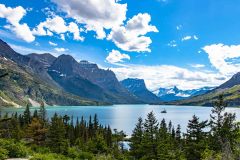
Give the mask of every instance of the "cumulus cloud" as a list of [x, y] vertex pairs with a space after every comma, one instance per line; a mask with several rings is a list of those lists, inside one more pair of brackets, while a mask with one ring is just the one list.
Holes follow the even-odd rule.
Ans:
[[[206, 86], [206, 85], [211, 86], [216, 86], [223, 83], [225, 81], [226, 77], [220, 74], [212, 72], [206, 71], [192, 71], [188, 69], [174, 66], [170, 65], [146, 66], [144, 65], [130, 65], [128, 66], [112, 68], [111, 69], [116, 73], [118, 80], [122, 80], [129, 77], [134, 78], [139, 78], [144, 79], [148, 88], [152, 91], [153, 91], [161, 87], [166, 87], [164, 88], [175, 86], [177, 86], [182, 89], [194, 89]], [[223, 78], [218, 78], [221, 77]]]
[[15, 8], [7, 7], [3, 4], [0, 4], [0, 18], [5, 18], [8, 23], [8, 24], [4, 26], [5, 28], [10, 30], [15, 33], [18, 38], [22, 39], [27, 42], [32, 42], [36, 39], [35, 38], [32, 33], [29, 27], [26, 23], [20, 23], [20, 22], [24, 16], [25, 16], [27, 12], [23, 7], [19, 6]]
[[59, 35], [69, 32], [73, 34], [73, 38], [74, 40], [78, 40], [83, 41], [84, 39], [84, 38], [80, 36], [80, 30], [76, 23], [72, 22], [68, 23], [70, 24], [68, 26], [65, 21], [62, 17], [54, 15], [52, 18], [47, 18], [46, 21], [42, 22], [33, 30], [33, 34], [40, 36], [51, 36], [54, 34], [52, 33], [61, 34]]
[[138, 52], [149, 52], [151, 51], [149, 47], [149, 46], [152, 42], [151, 38], [146, 36], [147, 33], [152, 32], [158, 32], [158, 30], [156, 27], [149, 24], [151, 20], [151, 16], [149, 14], [145, 13], [144, 14], [140, 13], [139, 14], [134, 16], [129, 20], [127, 22], [126, 26], [121, 26], [113, 28], [111, 32], [108, 37], [108, 40], [112, 40], [117, 46], [118, 47], [123, 50], [126, 51], [133, 52], [131, 51]]
[[65, 48], [53, 48], [58, 52], [65, 52], [69, 50]]
[[78, 0], [80, 1], [72, 0], [52, 0], [58, 7], [60, 10], [66, 13], [68, 17], [75, 19], [78, 23], [83, 24], [84, 24], [87, 31], [95, 31], [97, 35], [97, 38], [102, 39], [106, 37], [105, 29], [111, 29], [114, 27], [121, 25], [126, 18], [127, 4], [120, 4], [118, 0]]
[[57, 46], [57, 44], [53, 42], [49, 41], [49, 44], [52, 46]]
[[239, 63], [235, 63], [238, 58], [240, 58], [240, 45], [232, 45], [216, 44], [211, 44], [213, 45], [209, 45], [202, 48], [207, 54], [211, 64], [218, 70], [223, 74], [228, 74], [230, 75], [239, 72], [240, 65]]
[[130, 60], [130, 56], [127, 54], [123, 54], [121, 53], [117, 50], [112, 50], [106, 58], [107, 62], [114, 64], [119, 62], [123, 62], [124, 59], [129, 60]]

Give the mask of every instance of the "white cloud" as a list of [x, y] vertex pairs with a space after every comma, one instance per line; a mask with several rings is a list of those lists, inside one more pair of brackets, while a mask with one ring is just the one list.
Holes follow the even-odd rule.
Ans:
[[[33, 34], [40, 36], [51, 36], [54, 34], [52, 33], [60, 34], [62, 37], [62, 33], [64, 36], [64, 33], [69, 32], [73, 34], [73, 38], [74, 40], [78, 40], [83, 41], [84, 39], [84, 38], [80, 36], [80, 30], [76, 23], [72, 22], [68, 23], [70, 24], [68, 26], [65, 21], [62, 17], [54, 15], [52, 18], [47, 18], [46, 21], [42, 22], [33, 30]], [[65, 38], [64, 39], [65, 41]]]
[[232, 45], [216, 44], [211, 44], [213, 45], [209, 45], [202, 48], [207, 54], [211, 64], [218, 70], [223, 74], [230, 75], [236, 73], [240, 71], [240, 65], [238, 60], [238, 63], [234, 63], [240, 58], [240, 45]]
[[65, 52], [69, 50], [65, 48], [53, 48], [58, 52]]
[[131, 51], [138, 52], [149, 52], [151, 51], [149, 47], [149, 46], [152, 42], [150, 38], [150, 37], [145, 36], [147, 33], [152, 32], [158, 32], [157, 28], [156, 27], [149, 24], [151, 20], [151, 16], [149, 14], [145, 13], [144, 14], [140, 13], [136, 15], [129, 20], [127, 22], [126, 26], [121, 26], [113, 28], [111, 32], [108, 37], [108, 40], [112, 40], [117, 46], [118, 47], [123, 50], [126, 51], [133, 52]]
[[181, 39], [183, 41], [192, 40], [190, 39], [198, 40], [199, 38], [195, 35], [191, 36], [186, 36]]
[[106, 60], [110, 63], [115, 64], [113, 63], [123, 62], [124, 59], [130, 60], [130, 56], [126, 54], [123, 54], [116, 50], [112, 50], [106, 58]]
[[20, 22], [24, 16], [25, 16], [27, 12], [23, 7], [19, 6], [15, 8], [7, 7], [3, 4], [0, 4], [0, 18], [5, 18], [9, 24], [4, 26], [5, 28], [10, 30], [14, 32], [18, 38], [22, 39], [27, 42], [32, 42], [36, 39], [35, 38], [32, 33], [29, 27], [26, 23], [20, 23]]
[[203, 64], [191, 64], [190, 66], [194, 68], [202, 68], [206, 66]]
[[176, 28], [177, 30], [181, 30], [182, 29], [182, 25], [177, 25]]
[[64, 42], [65, 40], [65, 35], [64, 34], [60, 34], [60, 40], [61, 38]]
[[53, 42], [49, 41], [49, 44], [52, 46], [57, 46], [57, 44]]
[[76, 40], [83, 41], [84, 39], [85, 38], [81, 37], [79, 33], [80, 33], [80, 30], [76, 23], [70, 22], [70, 23], [68, 27], [69, 32], [73, 33], [73, 39]]
[[102, 39], [106, 37], [105, 29], [111, 29], [114, 27], [121, 25], [126, 18], [127, 4], [120, 4], [118, 0], [78, 0], [80, 1], [72, 0], [51, 0], [57, 5], [60, 10], [66, 13], [68, 17], [75, 19], [78, 23], [83, 24], [84, 24], [87, 31], [95, 31], [97, 35], [97, 38]]
[[189, 36], [186, 36], [181, 39], [183, 41], [189, 40], [193, 37]]
[[177, 47], [177, 44], [175, 40], [171, 40], [173, 41], [170, 41], [167, 45], [171, 47]]
[[196, 40], [200, 39], [195, 35], [192, 37]]
[[152, 92], [153, 91], [161, 87], [165, 87], [165, 88], [169, 87], [176, 86], [182, 89], [194, 89], [206, 86], [206, 85], [211, 86], [216, 86], [223, 83], [225, 81], [226, 77], [220, 74], [212, 72], [206, 71], [192, 71], [188, 69], [169, 65], [146, 66], [144, 65], [128, 65], [130, 66], [111, 68], [116, 74], [118, 79], [121, 80], [131, 77], [132, 78], [140, 78], [145, 80], [148, 90], [149, 88]]

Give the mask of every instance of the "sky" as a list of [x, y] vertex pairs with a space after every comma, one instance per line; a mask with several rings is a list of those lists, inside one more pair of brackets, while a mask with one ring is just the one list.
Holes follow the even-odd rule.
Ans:
[[239, 19], [240, 11], [240, 1], [232, 0], [203, 0], [199, 1], [181, 0], [41, 0], [0, 0], [0, 38], [10, 44], [13, 49], [22, 54], [37, 53], [50, 53], [56, 56], [63, 54], [69, 54], [78, 60], [87, 60], [91, 62], [96, 63], [102, 68], [109, 68], [114, 71], [118, 79], [122, 80], [126, 78], [139, 78], [144, 79], [148, 89], [154, 91], [161, 87], [167, 88], [176, 86], [182, 89], [192, 89], [207, 86], [217, 86], [229, 79], [232, 75], [240, 71], [240, 23]]

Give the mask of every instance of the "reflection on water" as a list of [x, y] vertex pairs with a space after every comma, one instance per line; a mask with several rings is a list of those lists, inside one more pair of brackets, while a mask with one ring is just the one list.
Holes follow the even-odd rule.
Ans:
[[[61, 115], [66, 115], [73, 116], [75, 122], [77, 117], [81, 118], [82, 115], [87, 120], [90, 115], [95, 116], [93, 115], [97, 113], [100, 123], [104, 125], [110, 125], [112, 129], [122, 130], [128, 135], [130, 135], [137, 122], [137, 118], [141, 117], [145, 119], [147, 114], [152, 111], [153, 111], [159, 121], [161, 121], [164, 117], [167, 122], [171, 121], [175, 127], [180, 124], [184, 133], [189, 119], [191, 119], [193, 114], [196, 114], [202, 120], [208, 119], [211, 112], [211, 107], [184, 106], [162, 105], [115, 105], [111, 106], [72, 106], [46, 107], [48, 115], [50, 118], [55, 112]], [[237, 119], [240, 120], [240, 108], [227, 108], [226, 111], [229, 112], [235, 112], [237, 115]], [[24, 109], [17, 109], [9, 108], [2, 111], [10, 113], [17, 112], [22, 113]], [[168, 113], [160, 113], [165, 108]], [[37, 109], [34, 106], [31, 110]]]

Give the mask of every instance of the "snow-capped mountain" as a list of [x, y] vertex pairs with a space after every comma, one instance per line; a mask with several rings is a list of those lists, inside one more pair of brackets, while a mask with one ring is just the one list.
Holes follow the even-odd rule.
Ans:
[[178, 89], [175, 85], [174, 87], [170, 88], [160, 88], [157, 90], [153, 91], [153, 93], [159, 97], [162, 101], [172, 101], [185, 99], [190, 97], [199, 95], [204, 94], [213, 89], [215, 88], [211, 87], [205, 87], [197, 89], [185, 90]]

